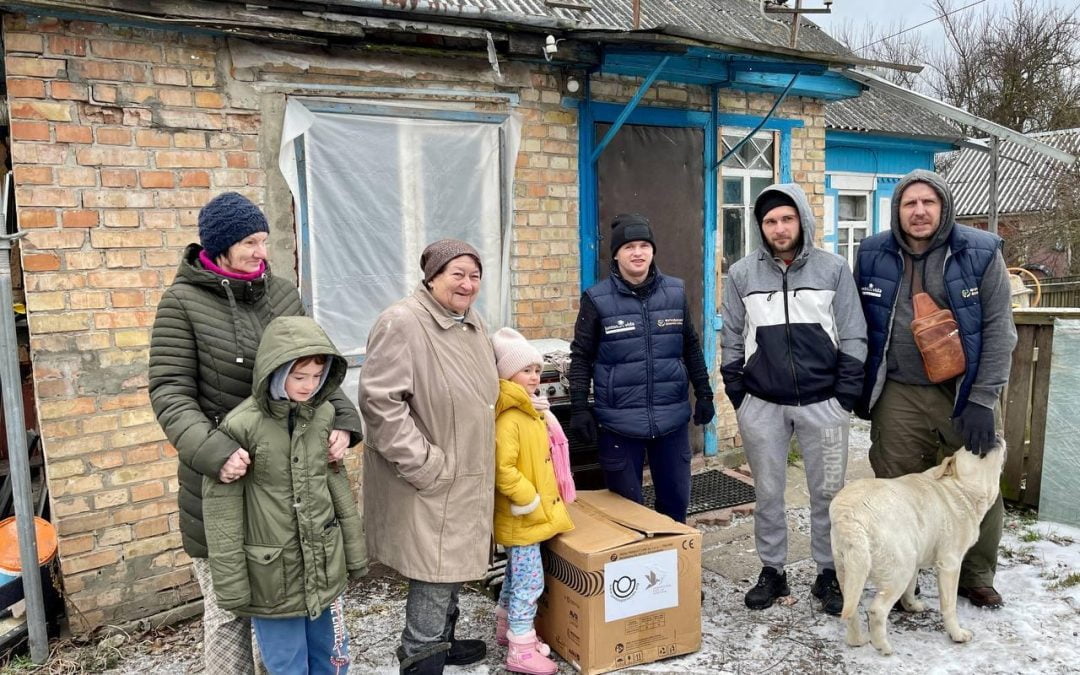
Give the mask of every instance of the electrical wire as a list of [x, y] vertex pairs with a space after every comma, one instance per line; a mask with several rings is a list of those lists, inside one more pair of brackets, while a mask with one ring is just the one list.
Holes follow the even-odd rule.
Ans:
[[984, 3], [988, 0], [976, 0], [969, 4], [941, 14], [915, 25], [903, 29], [897, 32], [851, 50], [847, 52], [849, 55], [867, 48], [916, 29], [934, 22], [940, 19]]

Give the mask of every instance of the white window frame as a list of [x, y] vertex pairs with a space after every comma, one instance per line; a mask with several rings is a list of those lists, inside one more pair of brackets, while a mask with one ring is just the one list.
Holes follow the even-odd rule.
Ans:
[[[718, 260], [724, 260], [723, 244], [724, 240], [724, 212], [741, 206], [743, 217], [743, 226], [742, 239], [744, 256], [759, 246], [761, 242], [759, 232], [753, 212], [753, 207], [756, 196], [751, 193], [751, 178], [766, 178], [771, 183], [777, 182], [779, 135], [773, 131], [762, 131], [754, 134], [754, 139], [768, 139], [772, 141], [771, 169], [751, 169], [726, 165], [721, 165], [719, 173], [719, 202], [718, 215], [722, 235], [717, 237], [718, 253]], [[733, 178], [742, 178], [743, 205], [731, 204], [724, 201], [724, 181]], [[719, 151], [721, 158], [725, 152], [723, 142], [724, 135], [734, 135], [745, 136], [750, 130], [746, 128], [730, 127], [722, 127], [718, 136]]]
[[[859, 190], [840, 190], [837, 194], [835, 209], [836, 227], [836, 241], [837, 253], [847, 260], [850, 267], [854, 268], [857, 251], [853, 235], [855, 230], [863, 229], [863, 236], [859, 239], [859, 243], [873, 234], [873, 203], [874, 192]], [[842, 197], [862, 197], [865, 203], [865, 220], [843, 220], [841, 216], [841, 201]], [[841, 233], [846, 231], [848, 243], [844, 243], [841, 238]]]

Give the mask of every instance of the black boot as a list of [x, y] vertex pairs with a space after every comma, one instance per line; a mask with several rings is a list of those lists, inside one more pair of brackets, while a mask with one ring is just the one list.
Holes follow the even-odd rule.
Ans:
[[835, 570], [826, 567], [817, 577], [811, 588], [811, 594], [822, 602], [822, 608], [825, 613], [835, 616], [839, 616], [843, 608], [843, 598]]
[[445, 660], [446, 665], [460, 666], [473, 664], [484, 659], [486, 655], [486, 643], [481, 640], [471, 639], [459, 640], [455, 639], [455, 628], [460, 612], [456, 607], [452, 614], [448, 618], [448, 631], [446, 635], [446, 640], [451, 645]]
[[399, 671], [401, 675], [443, 675], [448, 653], [445, 644], [436, 646], [436, 651], [430, 650], [405, 659], [402, 648], [398, 646], [397, 655], [400, 664]]
[[748, 608], [758, 610], [770, 607], [778, 598], [791, 594], [786, 579], [786, 572], [782, 574], [770, 566], [764, 566], [760, 574], [757, 584], [746, 593], [744, 600]]

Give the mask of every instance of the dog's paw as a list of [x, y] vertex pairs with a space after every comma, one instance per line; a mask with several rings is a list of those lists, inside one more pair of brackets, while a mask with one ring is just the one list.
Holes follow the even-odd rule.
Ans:
[[857, 634], [853, 636], [851, 635], [847, 635], [845, 642], [850, 647], [861, 647], [869, 642], [869, 637], [864, 634]]
[[890, 643], [887, 640], [880, 645], [874, 645], [882, 656], [888, 656], [893, 654], [893, 650]]
[[972, 631], [958, 627], [955, 631], [950, 631], [949, 635], [954, 642], [963, 643], [968, 642], [972, 639], [973, 635]]
[[926, 611], [927, 607], [926, 603], [916, 598], [913, 602], [909, 603], [906, 601], [902, 600], [902, 603], [905, 610], [910, 613], [920, 613]]

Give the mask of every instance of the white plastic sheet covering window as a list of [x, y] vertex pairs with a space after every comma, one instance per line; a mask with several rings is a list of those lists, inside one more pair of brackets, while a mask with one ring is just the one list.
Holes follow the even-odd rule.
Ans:
[[[363, 355], [370, 328], [381, 310], [412, 292], [422, 277], [418, 259], [426, 244], [449, 237], [465, 240], [477, 248], [483, 258], [483, 285], [475, 307], [492, 329], [507, 322], [509, 299], [507, 257], [510, 194], [502, 194], [515, 143], [500, 140], [500, 127], [510, 127], [504, 138], [513, 137], [512, 117], [504, 124], [424, 119], [393, 117], [346, 113], [310, 112], [293, 98], [287, 108], [281, 165], [295, 193], [303, 186], [307, 228], [300, 239], [301, 287], [316, 319], [345, 356]], [[305, 157], [303, 181], [297, 180], [295, 158], [285, 156], [297, 131], [302, 132]]]

